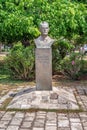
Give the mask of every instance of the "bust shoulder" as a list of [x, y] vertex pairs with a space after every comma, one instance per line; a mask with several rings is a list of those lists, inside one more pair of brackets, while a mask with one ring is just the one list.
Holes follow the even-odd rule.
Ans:
[[34, 39], [36, 45], [39, 41], [41, 41], [40, 35], [38, 38]]
[[42, 36], [39, 36], [38, 38], [34, 40], [35, 43], [37, 48], [50, 48], [53, 43], [55, 40], [50, 38], [48, 35], [44, 40]]

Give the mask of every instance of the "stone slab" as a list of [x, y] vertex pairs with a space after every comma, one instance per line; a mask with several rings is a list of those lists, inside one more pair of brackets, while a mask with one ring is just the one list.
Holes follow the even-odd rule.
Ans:
[[51, 48], [36, 48], [36, 59], [35, 57], [36, 61], [35, 59], [36, 69], [36, 90], [52, 90], [52, 59]]
[[[16, 109], [30, 109], [32, 108], [36, 109], [34, 108], [39, 109], [58, 109], [56, 110], [60, 109], [73, 110], [77, 110], [75, 109], [79, 110], [79, 107], [77, 102], [73, 93], [73, 91], [69, 90], [67, 92], [66, 88], [65, 90], [61, 88], [55, 87], [54, 86], [52, 91], [37, 91], [33, 89], [33, 91], [28, 92], [30, 93], [25, 92], [24, 94], [20, 95], [20, 94], [14, 97], [10, 104], [8, 105], [7, 109], [15, 108]], [[55, 98], [53, 98], [50, 96], [55, 96]], [[55, 95], [56, 93], [56, 97]]]
[[[4, 121], [2, 117], [0, 120], [0, 130], [87, 130], [87, 117], [86, 119], [87, 115], [87, 112], [76, 113], [72, 112], [74, 113], [68, 112], [65, 113], [61, 112], [63, 113], [41, 111], [33, 112], [15, 112], [17, 111], [10, 112], [2, 111], [4, 112], [0, 112], [5, 117], [7, 117], [8, 114], [8, 118], [4, 118], [6, 119]], [[17, 119], [16, 121], [15, 119], [16, 123], [12, 125], [11, 122], [13, 122], [15, 117], [18, 117], [20, 121], [21, 118], [22, 120], [21, 124], [17, 124]], [[33, 117], [33, 119], [29, 121], [28, 119], [26, 122], [26, 116], [29, 120], [29, 118]], [[14, 114], [11, 119], [10, 121], [9, 118], [12, 114], [13, 112]], [[44, 119], [43, 121], [43, 116], [41, 115], [44, 115]], [[38, 118], [39, 117], [41, 118]]]

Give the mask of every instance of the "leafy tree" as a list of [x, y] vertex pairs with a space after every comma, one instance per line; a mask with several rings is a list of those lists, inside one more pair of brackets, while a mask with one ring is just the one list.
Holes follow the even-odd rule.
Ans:
[[21, 40], [22, 42], [25, 38], [26, 41], [26, 39], [31, 40], [31, 39], [39, 34], [39, 32], [35, 26], [34, 27], [33, 18], [32, 16], [27, 16], [25, 12], [24, 13], [24, 9], [22, 9], [22, 3], [21, 1], [21, 5], [18, 6], [17, 3], [17, 1], [11, 0], [8, 1], [8, 0], [5, 1], [1, 1], [0, 4], [0, 8], [1, 6], [0, 11], [1, 11], [0, 16], [0, 30], [1, 34], [0, 37], [0, 41], [10, 43]]
[[70, 1], [81, 2], [87, 4], [87, 0], [72, 0]]
[[[55, 38], [58, 39], [63, 36], [66, 39], [75, 44], [81, 41], [84, 43], [86, 42], [87, 30], [87, 13], [86, 4], [79, 1], [79, 0], [75, 2], [75, 0], [51, 0], [52, 1], [48, 0], [1, 0], [0, 3], [0, 30], [1, 34], [0, 37], [0, 41], [10, 43], [21, 40], [22, 41], [27, 41], [27, 40], [31, 41], [31, 40], [39, 35], [38, 26], [41, 21], [45, 21], [49, 22], [50, 26], [50, 33], [49, 31], [50, 36]], [[78, 39], [82, 38], [81, 39], [81, 40]]]
[[[53, 65], [56, 69], [60, 61], [64, 58], [68, 51], [72, 48], [72, 44], [76, 45], [86, 43], [87, 41], [87, 9], [86, 0], [0, 0], [0, 42], [7, 43], [7, 44], [15, 42], [20, 41], [26, 46], [32, 43], [33, 39], [38, 36], [40, 35], [40, 33], [38, 29], [38, 25], [39, 25], [41, 21], [47, 21], [50, 25], [50, 30], [49, 35], [54, 38], [56, 39], [56, 43], [53, 46]], [[17, 64], [17, 68], [18, 66], [20, 70], [19, 64]], [[64, 40], [60, 40], [61, 38], [66, 39]], [[15, 60], [14, 59], [13, 66], [15, 62]]]

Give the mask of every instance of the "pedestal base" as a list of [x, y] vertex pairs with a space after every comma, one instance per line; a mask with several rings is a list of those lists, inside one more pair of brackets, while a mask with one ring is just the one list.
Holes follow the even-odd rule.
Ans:
[[7, 108], [8, 109], [32, 109], [30, 108], [35, 109], [50, 109], [48, 110], [54, 109], [59, 110], [57, 109], [61, 110], [59, 109], [63, 110], [61, 109], [72, 110], [77, 110], [75, 109], [79, 110], [79, 107], [74, 95], [72, 91], [68, 89], [68, 91], [61, 88], [53, 87], [53, 90], [51, 91], [37, 91], [33, 89], [34, 90], [28, 93], [25, 92], [25, 93], [21, 95], [19, 94], [16, 95]]
[[41, 91], [46, 90], [52, 90], [52, 59], [51, 48], [36, 48], [36, 63], [35, 61], [36, 65], [36, 90], [43, 90]]

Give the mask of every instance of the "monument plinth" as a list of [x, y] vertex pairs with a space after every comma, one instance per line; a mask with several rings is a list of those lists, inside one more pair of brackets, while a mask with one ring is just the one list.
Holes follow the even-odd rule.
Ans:
[[37, 39], [33, 40], [35, 41], [36, 48], [35, 53], [35, 60], [36, 76], [36, 90], [52, 90], [52, 55], [51, 46], [53, 43], [55, 41], [48, 36], [49, 26], [47, 22], [42, 22], [40, 25], [41, 37], [40, 35]]
[[51, 48], [43, 48], [45, 49], [41, 48], [36, 48], [36, 90], [52, 90], [52, 59]]

